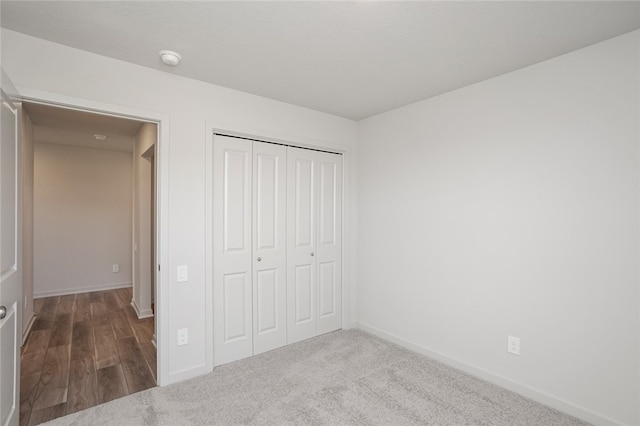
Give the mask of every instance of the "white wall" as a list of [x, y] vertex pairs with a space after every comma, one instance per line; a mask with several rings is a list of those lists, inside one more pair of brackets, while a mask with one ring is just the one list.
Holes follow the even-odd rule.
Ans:
[[[363, 327], [599, 423], [639, 424], [639, 313], [639, 136], [640, 32], [635, 32], [590, 47], [437, 97], [359, 122], [358, 261], [357, 320]], [[508, 334], [521, 338], [521, 356], [515, 356], [506, 352]]]
[[[351, 261], [354, 250], [351, 222], [353, 218], [355, 190], [353, 176], [353, 158], [358, 126], [352, 121], [291, 105], [103, 57], [2, 29], [2, 65], [22, 93], [42, 93], [47, 96], [85, 102], [122, 106], [129, 110], [150, 111], [167, 118], [162, 124], [158, 163], [160, 175], [160, 192], [167, 191], [160, 203], [168, 203], [168, 213], [159, 218], [161, 224], [166, 220], [166, 239], [158, 243], [168, 251], [166, 263], [161, 264], [159, 306], [166, 302], [168, 311], [159, 320], [168, 322], [159, 332], [159, 366], [162, 383], [169, 383], [209, 371], [211, 367], [206, 305], [211, 283], [206, 279], [205, 270], [212, 260], [205, 257], [205, 206], [211, 194], [205, 193], [205, 156], [208, 139], [206, 132], [207, 124], [220, 128], [345, 151], [345, 254], [346, 308], [350, 307], [350, 282], [356, 277]], [[176, 265], [188, 265], [189, 282], [176, 283]], [[177, 329], [189, 328], [189, 344], [177, 347]], [[345, 319], [349, 325], [351, 309], [347, 309]], [[168, 128], [168, 138], [163, 139], [163, 131]]]
[[[132, 156], [130, 152], [114, 151], [45, 143], [35, 143], [34, 159], [34, 296], [38, 297], [128, 286], [132, 283], [131, 252], [132, 218]], [[119, 273], [112, 272], [112, 264], [119, 264]]]
[[152, 159], [143, 156], [157, 142], [157, 124], [144, 123], [136, 136], [133, 153], [133, 174], [134, 178], [133, 213], [134, 262], [133, 273], [133, 303], [140, 318], [154, 316], [151, 308], [152, 296], [152, 253], [151, 249], [152, 215]]
[[22, 194], [23, 206], [22, 212], [23, 240], [23, 272], [22, 305], [23, 309], [22, 313], [23, 339], [24, 339], [34, 317], [33, 302], [33, 244], [34, 240], [33, 231], [34, 179], [34, 126], [27, 113], [21, 108], [22, 136], [22, 184], [23, 190]]
[[[206, 305], [208, 282], [204, 273], [212, 260], [205, 257], [205, 208], [210, 195], [205, 192], [206, 125], [346, 151], [345, 281], [348, 307], [357, 294], [358, 304], [347, 313], [357, 312], [359, 324], [412, 343], [452, 362], [456, 359], [493, 378], [543, 397], [603, 423], [607, 417], [628, 424], [638, 423], [638, 236], [638, 32], [624, 36], [562, 57], [373, 118], [356, 125], [352, 121], [76, 50], [2, 29], [2, 65], [21, 92], [61, 99], [122, 106], [129, 110], [151, 111], [167, 117], [168, 137], [159, 143], [169, 156], [162, 171], [168, 196], [167, 235], [168, 262], [162, 265], [161, 286], [168, 306], [165, 331], [166, 355], [165, 384], [208, 371]], [[522, 338], [522, 355], [518, 357], [505, 353], [507, 333]], [[189, 265], [189, 283], [175, 283], [176, 265]], [[189, 345], [177, 347], [176, 334], [178, 328], [189, 328]], [[358, 268], [351, 268], [356, 256], [354, 241], [356, 220], [359, 224]], [[356, 138], [359, 142], [358, 163], [354, 164]], [[355, 191], [356, 166], [361, 169]], [[358, 276], [358, 289], [350, 285]]]

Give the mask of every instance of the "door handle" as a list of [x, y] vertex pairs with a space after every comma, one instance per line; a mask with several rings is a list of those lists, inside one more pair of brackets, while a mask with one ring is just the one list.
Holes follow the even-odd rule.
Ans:
[[260, 262], [262, 260], [261, 257], [257, 257], [257, 261]]
[[0, 306], [0, 320], [5, 318], [6, 316], [7, 310], [5, 306]]
[[316, 254], [313, 252], [311, 252], [310, 255], [313, 256]]

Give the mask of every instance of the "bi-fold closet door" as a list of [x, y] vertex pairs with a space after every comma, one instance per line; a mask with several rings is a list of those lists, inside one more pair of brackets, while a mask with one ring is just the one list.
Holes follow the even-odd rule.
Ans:
[[282, 146], [216, 135], [214, 139], [214, 306], [214, 363], [218, 365], [286, 345], [286, 147]]
[[213, 211], [214, 229], [214, 364], [218, 365], [270, 350], [297, 341], [341, 328], [341, 190], [341, 155], [326, 153], [219, 135], [214, 136]]
[[342, 164], [340, 155], [297, 148], [289, 147], [287, 154], [288, 170], [287, 179], [287, 262], [288, 344], [341, 328], [341, 319], [342, 221], [341, 205], [342, 201]]

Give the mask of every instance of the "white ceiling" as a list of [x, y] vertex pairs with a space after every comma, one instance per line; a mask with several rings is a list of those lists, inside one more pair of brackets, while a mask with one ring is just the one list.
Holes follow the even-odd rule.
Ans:
[[[1, 25], [9, 29], [114, 58], [357, 120], [536, 63], [630, 31], [640, 28], [640, 1], [591, 1], [403, 2], [399, 1], [293, 2], [71, 1], [13, 1], [1, 0]], [[157, 53], [160, 49], [172, 49], [181, 53], [184, 59], [177, 69], [161, 64]]]
[[[34, 142], [49, 143], [87, 147], [91, 148], [132, 152], [135, 138], [143, 123], [138, 121], [117, 117], [31, 103], [23, 103], [23, 108], [34, 126]], [[100, 134], [107, 137], [104, 141], [96, 140], [94, 134]]]

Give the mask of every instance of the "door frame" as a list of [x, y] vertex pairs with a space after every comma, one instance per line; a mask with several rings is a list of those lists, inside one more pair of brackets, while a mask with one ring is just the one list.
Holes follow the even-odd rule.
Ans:
[[[164, 386], [169, 384], [169, 360], [168, 287], [170, 281], [168, 255], [168, 240], [169, 228], [168, 223], [169, 201], [169, 116], [162, 113], [67, 96], [36, 90], [20, 88], [16, 101], [22, 101], [92, 113], [142, 121], [157, 125], [155, 189], [156, 229], [155, 240], [156, 244], [155, 257], [159, 270], [156, 275], [155, 288], [155, 312], [157, 363], [157, 386]], [[159, 267], [165, 265], [164, 269]]]
[[355, 287], [352, 283], [352, 273], [353, 267], [351, 253], [355, 242], [352, 235], [350, 216], [351, 180], [352, 154], [343, 147], [333, 146], [327, 142], [286, 134], [277, 134], [271, 131], [263, 131], [236, 124], [222, 123], [215, 121], [207, 120], [205, 127], [206, 136], [205, 157], [205, 262], [205, 298], [206, 324], [205, 328], [206, 344], [206, 362], [210, 370], [214, 369], [213, 308], [213, 208], [213, 151], [214, 133], [221, 133], [229, 136], [327, 152], [341, 154], [343, 158], [342, 163], [342, 221], [342, 288], [341, 292], [342, 298], [342, 329], [349, 329], [355, 327], [355, 317], [353, 303], [355, 299]]

